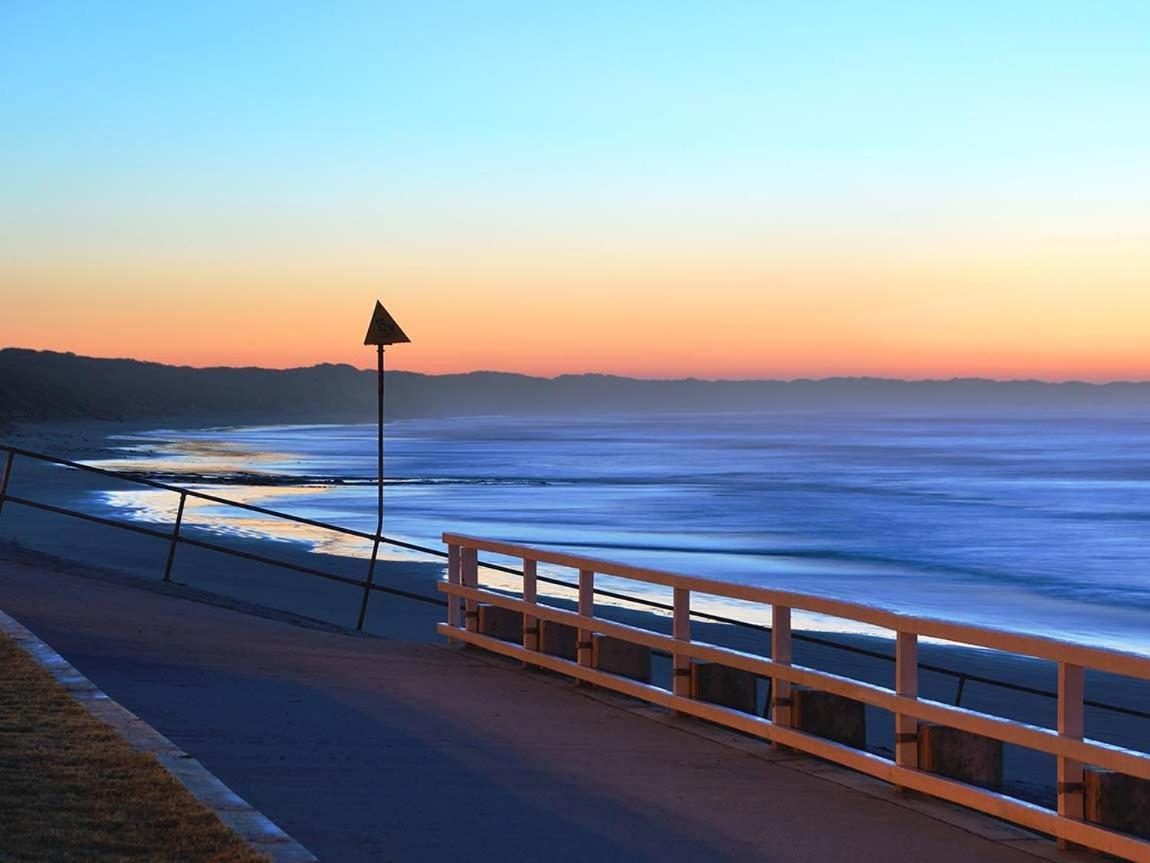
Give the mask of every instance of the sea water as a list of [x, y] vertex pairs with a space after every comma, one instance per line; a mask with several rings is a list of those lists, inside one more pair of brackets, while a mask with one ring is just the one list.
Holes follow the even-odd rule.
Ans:
[[[495, 417], [394, 421], [386, 426], [386, 535], [439, 548], [442, 531], [459, 532], [711, 577], [843, 598], [900, 610], [1150, 652], [1150, 415], [951, 416], [722, 413], [529, 418]], [[119, 454], [98, 464], [146, 473], [256, 504], [369, 532], [376, 528], [375, 427], [370, 425], [300, 425], [144, 432], [113, 441]], [[196, 518], [221, 533], [284, 539], [331, 553], [360, 553], [340, 538], [208, 504], [196, 507]], [[140, 520], [170, 520], [171, 495], [110, 489], [100, 494], [103, 505]]]

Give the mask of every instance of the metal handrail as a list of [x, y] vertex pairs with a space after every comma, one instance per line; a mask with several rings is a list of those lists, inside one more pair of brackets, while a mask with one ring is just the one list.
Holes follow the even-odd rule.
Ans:
[[[367, 594], [379, 592], [442, 607], [448, 604], [443, 599], [348, 577], [186, 536], [181, 533], [184, 503], [190, 497], [348, 536], [375, 542], [374, 534], [146, 478], [134, 473], [110, 470], [18, 447], [0, 445], [0, 452], [7, 453], [0, 476], [0, 514], [6, 501], [37, 509], [170, 541], [163, 580], [170, 581], [176, 546], [184, 544], [359, 587]], [[114, 519], [109, 519], [8, 494], [7, 490], [15, 456], [28, 458], [179, 494], [180, 502], [172, 531], [167, 532]], [[953, 678], [957, 684], [954, 705], [960, 706], [967, 682], [971, 682], [1056, 700], [1057, 692], [1005, 681], [920, 661], [919, 669]], [[886, 653], [809, 634], [794, 632], [793, 640], [893, 663], [897, 658]], [[713, 613], [691, 609], [692, 618], [770, 634], [771, 627]], [[669, 612], [674, 611], [671, 604], [596, 587], [595, 595]], [[381, 535], [381, 543], [445, 559], [449, 556], [446, 551]], [[1087, 699], [1085, 705], [1092, 708], [1142, 719], [1150, 719], [1150, 712]], [[483, 568], [523, 578], [522, 570], [490, 561], [479, 561]], [[536, 581], [573, 590], [578, 586], [560, 579], [537, 574]]]
[[[273, 510], [190, 489], [16, 447], [0, 446], [0, 451], [7, 453], [0, 477], [0, 515], [7, 502], [166, 540], [170, 543], [162, 581], [170, 582], [176, 549], [181, 543], [357, 587], [364, 591], [366, 597], [377, 591], [445, 608], [446, 602], [438, 598], [345, 576], [320, 569], [261, 555], [182, 534], [184, 509], [187, 497], [191, 497], [367, 540], [376, 540], [373, 534]], [[176, 518], [170, 532], [99, 516], [14, 495], [7, 492], [14, 462], [17, 456], [54, 464], [127, 482], [167, 491], [180, 495]], [[446, 557], [444, 552], [381, 536], [381, 543]], [[363, 629], [361, 620], [356, 629]]]

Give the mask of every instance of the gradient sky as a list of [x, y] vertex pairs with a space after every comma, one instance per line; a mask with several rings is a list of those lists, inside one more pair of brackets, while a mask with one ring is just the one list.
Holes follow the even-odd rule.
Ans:
[[491, 368], [544, 374], [597, 371], [644, 376], [755, 377], [860, 374], [1112, 379], [1150, 378], [1150, 2], [995, 2], [497, 3], [86, 2], [7, 0], [0, 4], [0, 344], [194, 364], [299, 365], [325, 361], [372, 365], [361, 338], [375, 298], [381, 298], [415, 341], [388, 353], [392, 366], [432, 372]]

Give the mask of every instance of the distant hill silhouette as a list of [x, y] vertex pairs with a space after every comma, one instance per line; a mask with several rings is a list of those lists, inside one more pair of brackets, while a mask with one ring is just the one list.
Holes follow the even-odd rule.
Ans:
[[[434, 376], [400, 371], [387, 373], [389, 418], [514, 414], [578, 414], [615, 412], [764, 410], [785, 411], [828, 410], [992, 411], [1130, 409], [1150, 409], [1150, 382], [1098, 384], [960, 379], [941, 381], [907, 381], [873, 378], [837, 378], [785, 381], [644, 380], [593, 374], [541, 378], [508, 373], [478, 372]], [[73, 354], [12, 348], [0, 350], [0, 421], [72, 420], [238, 422], [365, 422], [374, 419], [374, 372], [330, 364], [286, 370], [251, 368], [195, 368], [129, 360], [81, 357]]]

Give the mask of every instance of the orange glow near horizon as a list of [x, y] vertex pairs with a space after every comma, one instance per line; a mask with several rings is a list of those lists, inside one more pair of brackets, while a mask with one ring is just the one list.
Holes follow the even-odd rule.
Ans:
[[191, 4], [1, 4], [0, 113], [7, 124], [0, 176], [0, 345], [201, 366], [374, 365], [361, 339], [377, 297], [414, 340], [389, 352], [389, 367], [432, 373], [496, 370], [545, 376], [592, 372], [651, 378], [781, 378], [833, 376], [1150, 379], [1150, 110], [1149, 4], [1014, 3], [992, 4], [660, 4], [658, 13], [636, 4]]
[[1143, 323], [1150, 319], [1150, 293], [1134, 274], [1150, 271], [1150, 253], [1074, 254], [1052, 248], [1031, 253], [980, 257], [852, 255], [831, 263], [811, 263], [809, 258], [730, 253], [711, 261], [685, 255], [552, 259], [536, 254], [510, 262], [472, 253], [433, 267], [395, 260], [363, 261], [330, 269], [320, 261], [210, 268], [155, 262], [142, 265], [8, 266], [0, 331], [2, 345], [198, 366], [247, 365], [282, 368], [327, 362], [372, 367], [374, 354], [360, 342], [377, 295], [414, 340], [388, 351], [389, 368], [435, 373], [495, 370], [546, 376], [587, 371], [647, 378], [781, 378], [865, 375], [910, 378], [966, 377], [1107, 380], [1150, 379], [1150, 346]]

